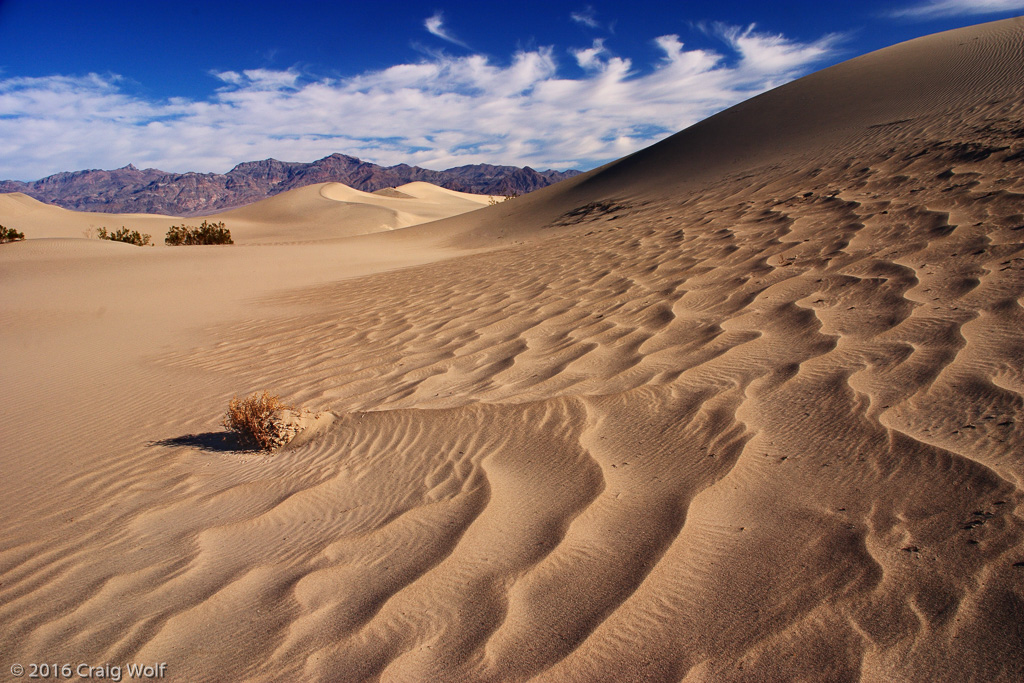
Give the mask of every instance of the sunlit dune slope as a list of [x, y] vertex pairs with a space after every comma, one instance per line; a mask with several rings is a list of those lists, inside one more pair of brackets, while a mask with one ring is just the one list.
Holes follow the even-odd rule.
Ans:
[[478, 209], [488, 204], [489, 197], [452, 191], [422, 182], [415, 182], [394, 189], [403, 196], [364, 192], [339, 183], [324, 183], [293, 190], [250, 205], [218, 214], [213, 217], [231, 227], [233, 236], [237, 231], [243, 241], [252, 243], [295, 240], [328, 239], [392, 230], [449, 217], [461, 213]]
[[[0, 246], [2, 382], [0, 397], [0, 492], [6, 504], [0, 559], [0, 636], [7, 661], [168, 662], [168, 680], [453, 681], [1020, 681], [1024, 673], [1024, 23], [1016, 19], [940, 34], [858, 58], [760, 96], [619, 162], [509, 202], [413, 228], [316, 243], [215, 248], [87, 251], [66, 239]], [[273, 455], [239, 451], [218, 424], [229, 397], [265, 388], [294, 405], [332, 412], [333, 421]], [[419, 202], [417, 184], [397, 189]]]
[[448, 217], [487, 206], [491, 197], [451, 191], [421, 181], [397, 188], [392, 194], [363, 192], [339, 183], [323, 183], [292, 190], [246, 206], [207, 216], [183, 218], [146, 214], [113, 214], [71, 211], [40, 202], [22, 193], [0, 194], [0, 223], [20, 231], [30, 238], [80, 238], [94, 235], [97, 229], [105, 227], [112, 232], [122, 227], [152, 235], [154, 243], [162, 245], [164, 236], [171, 225], [198, 225], [203, 221], [224, 222], [236, 244], [255, 244], [325, 240], [392, 230]]
[[23, 193], [0, 193], [0, 224], [22, 232], [28, 238], [84, 238], [94, 234], [97, 229], [105, 227], [112, 232], [122, 227], [153, 234], [158, 233], [162, 236], [170, 225], [181, 222], [178, 218], [153, 214], [112, 214], [71, 211], [41, 202]]

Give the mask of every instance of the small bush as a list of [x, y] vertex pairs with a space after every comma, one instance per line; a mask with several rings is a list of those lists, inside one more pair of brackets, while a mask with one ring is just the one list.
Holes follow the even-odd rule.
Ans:
[[186, 225], [176, 226], [171, 226], [165, 238], [165, 244], [169, 246], [196, 245], [210, 245], [233, 244], [230, 232], [222, 221], [211, 224], [204, 220], [198, 228]]
[[98, 238], [141, 246], [150, 245], [151, 235], [147, 234], [143, 234], [136, 230], [129, 231], [124, 227], [114, 232], [109, 232], [104, 226], [98, 229], [96, 234]]
[[279, 397], [265, 392], [255, 393], [243, 399], [234, 396], [230, 401], [227, 413], [222, 423], [224, 427], [237, 433], [244, 444], [267, 450], [271, 450], [280, 444], [279, 424], [274, 420], [276, 411], [291, 410], [289, 406], [282, 403]]
[[22, 232], [0, 225], [0, 243], [3, 243], [24, 240], [25, 236]]

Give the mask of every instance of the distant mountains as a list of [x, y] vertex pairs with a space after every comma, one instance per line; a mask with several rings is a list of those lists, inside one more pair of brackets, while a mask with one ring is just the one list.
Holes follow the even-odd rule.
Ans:
[[479, 194], [524, 194], [576, 175], [581, 171], [537, 171], [531, 168], [477, 164], [436, 171], [403, 164], [385, 167], [337, 153], [311, 163], [283, 162], [273, 159], [238, 164], [226, 174], [202, 173], [171, 173], [153, 169], [141, 170], [130, 164], [117, 170], [90, 170], [60, 173], [32, 182], [0, 181], [0, 193], [21, 192], [39, 200], [73, 210], [118, 213], [155, 213], [186, 216], [211, 213], [249, 204], [285, 191], [312, 184], [332, 181], [370, 192], [415, 181], [423, 181], [454, 190]]

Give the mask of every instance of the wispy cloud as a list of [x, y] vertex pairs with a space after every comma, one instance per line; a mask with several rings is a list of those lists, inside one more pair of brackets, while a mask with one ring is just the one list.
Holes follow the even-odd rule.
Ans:
[[979, 15], [1007, 12], [1024, 9], [1024, 0], [929, 0], [929, 1], [904, 8], [895, 10], [889, 13], [893, 16], [926, 19], [941, 17]]
[[425, 20], [424, 25], [428, 32], [444, 40], [462, 47], [469, 49], [468, 45], [454, 36], [448, 30], [444, 28], [443, 21], [443, 13], [439, 11]]
[[717, 26], [725, 51], [687, 49], [676, 34], [654, 39], [663, 56], [656, 63], [637, 68], [629, 59], [612, 54], [600, 39], [587, 48], [569, 51], [584, 73], [571, 79], [561, 74], [554, 47], [517, 52], [505, 65], [479, 54], [457, 57], [442, 55], [342, 79], [312, 78], [298, 71], [261, 69], [216, 72], [220, 87], [206, 100], [175, 99], [155, 101], [133, 95], [117, 76], [99, 75], [0, 79], [0, 178], [32, 179], [63, 170], [121, 166], [129, 162], [174, 171], [194, 170], [223, 172], [239, 161], [273, 157], [306, 162], [340, 150], [382, 164], [408, 163], [439, 169], [464, 164], [485, 162], [560, 168], [589, 168], [637, 150], [737, 102], [806, 73], [818, 61], [833, 54], [840, 38], [830, 35], [813, 42], [800, 42], [748, 28]]
[[600, 25], [596, 18], [596, 13], [593, 7], [589, 6], [584, 9], [572, 12], [571, 11], [570, 17], [573, 21], [584, 25], [594, 29], [599, 28]]

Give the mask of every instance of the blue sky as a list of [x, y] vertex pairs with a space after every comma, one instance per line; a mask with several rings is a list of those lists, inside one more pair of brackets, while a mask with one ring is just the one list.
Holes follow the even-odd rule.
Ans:
[[1024, 13], [1024, 0], [937, 0], [752, 2], [748, 1], [518, 2], [513, 3], [287, 2], [0, 0], [0, 178], [28, 180], [65, 170], [120, 167], [129, 163], [171, 171], [225, 172], [238, 162], [272, 157], [290, 161], [310, 161], [338, 151], [383, 164], [408, 163], [436, 169], [471, 163], [530, 165], [536, 168], [590, 168], [651, 144], [737, 102], [815, 70], [888, 45], [935, 32]]

